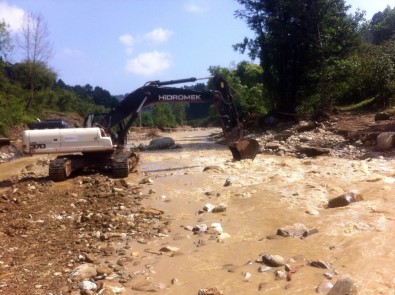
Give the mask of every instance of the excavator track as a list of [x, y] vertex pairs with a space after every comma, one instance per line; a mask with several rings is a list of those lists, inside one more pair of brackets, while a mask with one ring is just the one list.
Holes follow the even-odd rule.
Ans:
[[139, 156], [137, 153], [131, 152], [122, 152], [115, 155], [113, 160], [112, 161], [112, 174], [114, 178], [124, 178], [128, 177], [129, 173], [134, 171], [134, 170], [137, 165], [139, 160]]
[[54, 181], [63, 181], [69, 177], [71, 173], [72, 169], [71, 168], [71, 161], [66, 158], [57, 158], [55, 159], [50, 161], [49, 168], [49, 178]]

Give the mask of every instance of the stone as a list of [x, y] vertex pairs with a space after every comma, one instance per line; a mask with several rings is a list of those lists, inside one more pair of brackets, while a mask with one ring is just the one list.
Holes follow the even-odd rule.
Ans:
[[207, 203], [209, 204], [205, 204], [203, 208], [203, 211], [208, 212], [212, 212], [215, 207], [214, 205]]
[[258, 272], [262, 272], [260, 273], [264, 272], [268, 272], [272, 270], [272, 267], [266, 266], [262, 266], [258, 268]]
[[230, 179], [228, 177], [225, 181], [224, 186], [227, 187], [232, 185], [232, 183]]
[[275, 267], [282, 266], [286, 264], [286, 263], [285, 259], [282, 256], [278, 255], [274, 255], [266, 254], [262, 256], [262, 261], [265, 265]]
[[200, 225], [195, 225], [193, 228], [193, 232], [198, 233], [203, 233], [207, 231], [208, 227], [206, 224], [198, 224]]
[[245, 281], [248, 281], [252, 276], [252, 274], [248, 272], [243, 272], [243, 274], [242, 274]]
[[385, 151], [389, 150], [394, 147], [394, 144], [395, 132], [383, 132], [377, 136], [376, 145], [376, 149], [380, 151]]
[[321, 283], [317, 286], [316, 291], [317, 293], [326, 294], [333, 288], [333, 284], [330, 282], [324, 282], [322, 283]]
[[290, 226], [286, 226], [282, 228], [278, 229], [276, 234], [283, 237], [302, 237], [305, 232], [307, 231], [307, 227], [303, 224], [299, 223], [297, 223]]
[[78, 285], [81, 291], [82, 290], [96, 290], [97, 288], [97, 284], [93, 282], [86, 280], [82, 281], [78, 284]]
[[179, 251], [179, 248], [177, 247], [167, 245], [167, 246], [162, 247], [159, 251], [162, 252], [175, 252]]
[[390, 113], [380, 112], [381, 113], [377, 113], [374, 118], [375, 121], [379, 121], [388, 120], [391, 118], [391, 114]]
[[92, 264], [82, 264], [75, 268], [70, 275], [70, 279], [74, 282], [83, 280], [84, 279], [95, 278], [93, 277], [97, 276], [97, 271], [94, 265]]
[[219, 234], [223, 233], [223, 229], [221, 224], [219, 223], [212, 223], [211, 226], [212, 230], [213, 229]]
[[199, 295], [223, 295], [223, 292], [214, 287], [210, 288], [202, 289], [199, 289], [198, 294]]
[[314, 267], [325, 269], [332, 269], [333, 267], [331, 263], [320, 260], [312, 260], [308, 262], [307, 265]]
[[161, 138], [156, 138], [150, 141], [149, 146], [145, 149], [150, 150], [154, 150], [169, 149], [174, 147], [175, 145], [175, 140], [170, 137], [159, 137]]
[[106, 265], [100, 265], [96, 266], [97, 275], [102, 276], [104, 275], [107, 276], [111, 274], [113, 272], [111, 268]]
[[303, 132], [310, 131], [316, 128], [316, 123], [312, 121], [301, 121], [293, 128], [298, 132]]
[[298, 152], [305, 154], [308, 157], [314, 157], [319, 156], [326, 155], [330, 154], [331, 150], [332, 149], [316, 147], [304, 146], [298, 146], [297, 148]]
[[221, 213], [226, 211], [227, 209], [227, 205], [225, 204], [221, 204], [219, 205], [214, 207], [212, 210], [213, 213]]
[[278, 270], [276, 271], [275, 272], [275, 276], [276, 280], [285, 280], [287, 277], [287, 275], [286, 271], [282, 270]]
[[352, 192], [348, 192], [350, 193], [345, 194], [330, 200], [328, 203], [327, 209], [328, 208], [334, 208], [343, 207], [355, 202], [362, 201], [363, 199], [362, 195]]
[[328, 295], [354, 295], [358, 294], [355, 282], [352, 278], [348, 276], [344, 276], [337, 281], [333, 287], [329, 292]]
[[207, 166], [203, 169], [204, 173], [206, 171], [210, 171], [223, 173], [225, 172], [224, 169], [219, 166]]

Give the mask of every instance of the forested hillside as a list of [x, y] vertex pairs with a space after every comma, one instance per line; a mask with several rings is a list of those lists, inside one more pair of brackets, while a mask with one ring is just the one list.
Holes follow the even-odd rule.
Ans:
[[[240, 38], [241, 42], [234, 45], [234, 49], [247, 54], [254, 62], [242, 62], [229, 68], [207, 64], [210, 74], [221, 73], [231, 86], [240, 111], [247, 114], [261, 117], [270, 112], [285, 115], [294, 115], [300, 113], [311, 113], [322, 109], [331, 111], [332, 106], [344, 106], [364, 102], [380, 108], [389, 106], [395, 98], [395, 8], [388, 7], [383, 11], [377, 12], [371, 20], [365, 20], [363, 13], [359, 12], [352, 15], [348, 13], [348, 8], [343, 0], [296, 1], [276, 0], [236, 0], [245, 8], [235, 12], [235, 17], [242, 19], [254, 34], [253, 38]], [[0, 21], [0, 131], [11, 125], [30, 122], [42, 117], [46, 111], [54, 111], [76, 113], [83, 116], [90, 112], [110, 109], [118, 103], [117, 97], [99, 86], [92, 86], [81, 81], [82, 85], [68, 85], [60, 79], [50, 65], [51, 47], [45, 30], [39, 41], [33, 41], [29, 35], [22, 37], [22, 60], [10, 62], [9, 57], [17, 50], [6, 23]], [[207, 104], [194, 104], [178, 103], [154, 105], [143, 113], [138, 123], [147, 126], [169, 127], [200, 122], [208, 118], [213, 118], [213, 112]], [[30, 25], [42, 24], [42, 19], [30, 14]], [[205, 89], [211, 85], [200, 83], [189, 87], [197, 89]], [[33, 42], [39, 42], [34, 46], [27, 46]]]

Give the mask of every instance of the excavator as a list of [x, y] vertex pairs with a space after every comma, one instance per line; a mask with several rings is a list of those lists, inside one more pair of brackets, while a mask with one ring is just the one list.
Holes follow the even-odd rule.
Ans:
[[26, 154], [59, 154], [56, 158], [50, 161], [49, 168], [49, 179], [56, 181], [62, 181], [68, 178], [72, 172], [83, 169], [110, 170], [114, 178], [126, 178], [135, 168], [139, 160], [139, 154], [127, 148], [127, 135], [128, 131], [144, 107], [157, 103], [182, 102], [195, 103], [208, 102], [213, 104], [220, 120], [225, 139], [235, 161], [246, 159], [254, 160], [259, 150], [259, 145], [256, 140], [244, 137], [243, 122], [237, 111], [228, 83], [219, 75], [215, 75], [212, 79], [213, 90], [198, 91], [168, 86], [183, 83], [194, 82], [201, 79], [193, 78], [165, 81], [150, 81], [128, 95], [114, 108], [107, 113], [91, 113], [84, 119], [84, 128], [64, 128], [33, 130], [26, 130], [22, 132], [23, 144], [23, 149]]

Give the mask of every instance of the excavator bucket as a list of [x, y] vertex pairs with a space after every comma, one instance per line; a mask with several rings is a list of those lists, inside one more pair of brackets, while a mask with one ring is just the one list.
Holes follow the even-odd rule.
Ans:
[[230, 146], [229, 147], [232, 153], [234, 160], [239, 161], [239, 160], [248, 159], [254, 160], [259, 151], [259, 143], [254, 139], [241, 138], [236, 142]]

